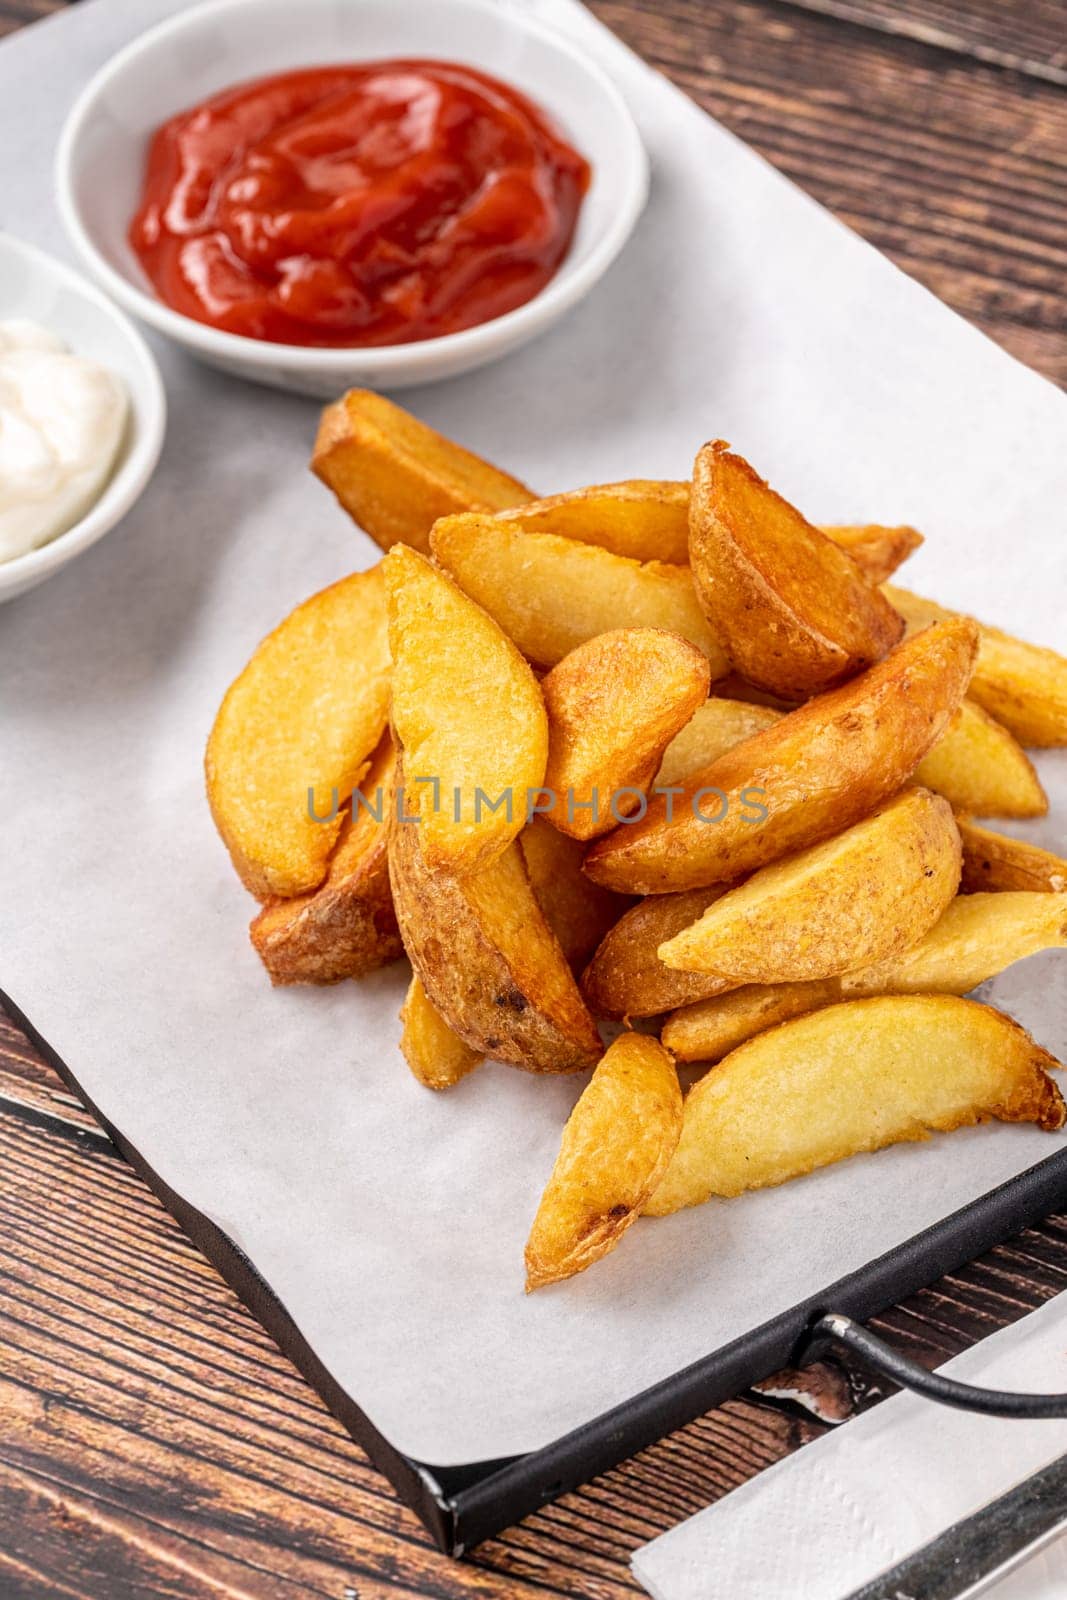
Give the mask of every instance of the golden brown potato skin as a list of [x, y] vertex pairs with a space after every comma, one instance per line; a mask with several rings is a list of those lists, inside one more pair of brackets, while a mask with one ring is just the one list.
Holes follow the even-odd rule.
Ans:
[[773, 708], [715, 694], [703, 703], [670, 743], [664, 753], [655, 781], [660, 787], [684, 784], [745, 739], [779, 721], [782, 713]]
[[525, 1252], [527, 1292], [581, 1272], [614, 1249], [662, 1178], [674, 1152], [682, 1126], [682, 1099], [673, 1060], [653, 1037], [625, 1032], [608, 1048], [565, 1126], [561, 1149], [532, 1226]]
[[[839, 832], [864, 816], [905, 784], [915, 767], [940, 736], [966, 690], [978, 643], [975, 624], [955, 618], [903, 642], [882, 662], [840, 688], [818, 697], [728, 752], [687, 785], [682, 796], [653, 798], [643, 819], [623, 825], [592, 845], [584, 869], [595, 881], [622, 893], [662, 893], [727, 881]], [[692, 808], [701, 791], [714, 789], [726, 796], [723, 821], [701, 821]], [[745, 796], [758, 789], [769, 814], [754, 824]], [[716, 794], [714, 816], [725, 804]]]
[[[380, 566], [342, 579], [296, 607], [260, 645], [225, 695], [209, 738], [205, 758], [206, 787], [212, 817], [243, 883], [260, 900], [303, 894], [321, 883], [340, 831], [344, 804], [361, 777], [385, 729], [390, 691], [390, 663], [385, 586]], [[339, 800], [332, 820], [318, 822], [308, 815], [308, 789], [313, 786], [316, 813], [329, 817], [333, 789]]]
[[984, 816], [1023, 818], [1042, 816], [1048, 811], [1048, 800], [1033, 765], [1012, 734], [969, 697], [963, 701], [942, 736], [916, 769], [916, 780], [946, 796], [957, 810]]
[[880, 584], [887, 580], [924, 542], [922, 534], [909, 525], [895, 525], [866, 524], [862, 525], [822, 525], [821, 531], [846, 551], [860, 569], [869, 584]]
[[343, 508], [385, 551], [395, 542], [404, 542], [428, 554], [430, 529], [438, 517], [465, 511], [493, 512], [524, 503], [532, 496], [523, 484], [456, 444], [379, 394], [355, 388], [323, 410], [310, 468], [335, 495]]
[[845, 999], [895, 993], [940, 993], [965, 995], [1009, 966], [1042, 950], [1067, 946], [1067, 893], [1042, 892], [1013, 891], [959, 895], [925, 937], [900, 957], [822, 981], [747, 985], [673, 1012], [663, 1026], [662, 1041], [683, 1061], [716, 1061], [750, 1037], [781, 1022]]
[[[429, 560], [406, 546], [396, 545], [382, 563], [389, 591], [389, 636], [393, 660], [391, 721], [405, 755], [412, 809], [421, 813], [423, 847], [430, 865], [465, 874], [487, 864], [516, 837], [524, 824], [528, 794], [542, 786], [548, 750], [548, 722], [541, 691], [530, 667], [494, 620]], [[508, 805], [492, 810], [503, 797]]]
[[957, 820], [963, 846], [963, 862], [961, 892], [968, 894], [1011, 891], [1061, 892], [1067, 890], [1067, 860], [1041, 848], [983, 827], [960, 815]]
[[1010, 1018], [977, 1002], [951, 996], [890, 996], [845, 1002], [780, 1025], [740, 1046], [694, 1085], [685, 1102], [682, 1134], [667, 1174], [645, 1207], [646, 1214], [665, 1215], [715, 1196], [730, 1196], [784, 1182], [851, 1155], [989, 1120], [1031, 1122], [1050, 1132], [1063, 1126], [1066, 1113], [1061, 1093], [1047, 1073], [1060, 1065]]
[[723, 992], [734, 984], [718, 975], [671, 970], [656, 954], [660, 945], [696, 921], [728, 888], [724, 885], [711, 889], [701, 889], [646, 898], [624, 914], [603, 938], [582, 978], [582, 991], [594, 1014], [611, 1019], [653, 1016]]
[[[1067, 744], [1067, 657], [1049, 648], [1032, 645], [994, 627], [979, 623], [980, 645], [970, 691], [972, 698], [1027, 747], [1053, 747]], [[882, 591], [904, 618], [910, 633], [959, 614], [905, 590], [885, 584]]]
[[608, 931], [631, 906], [631, 898], [617, 895], [594, 884], [583, 872], [584, 845], [552, 828], [543, 815], [534, 815], [518, 839], [532, 888], [543, 915], [559, 942], [573, 972], [580, 973]]
[[418, 977], [413, 976], [399, 1017], [403, 1025], [400, 1048], [413, 1074], [425, 1087], [438, 1091], [452, 1087], [481, 1063], [482, 1056], [468, 1047], [450, 1028], [431, 1003]]
[[[406, 952], [436, 1011], [472, 1051], [537, 1072], [564, 1073], [592, 1068], [601, 1055], [601, 1041], [561, 949], [534, 897], [517, 842], [488, 866], [463, 878], [428, 868], [420, 842], [421, 825], [397, 821], [390, 831], [389, 863], [394, 902]], [[398, 791], [403, 794], [403, 776], [398, 777]]]
[[[662, 480], [635, 480], [589, 486], [537, 500], [523, 483], [441, 434], [380, 394], [354, 388], [323, 410], [310, 465], [313, 472], [333, 492], [344, 510], [386, 551], [394, 542], [405, 542], [425, 554], [435, 519], [462, 512], [505, 513], [522, 507], [514, 522], [528, 531], [549, 532], [590, 543], [637, 560], [688, 564], [689, 482]], [[922, 539], [913, 529], [872, 526], [831, 528], [825, 531], [852, 553], [874, 583], [886, 580]]]
[[679, 1008], [667, 1018], [661, 1031], [661, 1040], [681, 1062], [716, 1063], [748, 1040], [778, 1025], [845, 999], [839, 979], [744, 985], [722, 995]]
[[250, 937], [274, 984], [310, 983], [327, 984], [361, 976], [398, 959], [403, 952], [389, 885], [387, 844], [395, 763], [391, 739], [386, 735], [359, 787], [373, 811], [360, 807], [356, 816], [348, 805], [324, 883], [304, 896], [269, 901], [251, 923]]
[[681, 635], [705, 652], [715, 681], [728, 671], [729, 663], [700, 606], [688, 567], [657, 561], [637, 562], [590, 543], [543, 533], [521, 533], [505, 519], [473, 515], [444, 518], [434, 526], [430, 545], [437, 560], [451, 573], [458, 585], [492, 616], [530, 662], [549, 669], [580, 644], [619, 626], [663, 628]]
[[688, 565], [688, 515], [690, 488], [688, 482], [661, 480], [632, 480], [589, 486], [537, 500], [497, 516], [518, 531], [551, 534], [598, 546], [619, 556], [641, 562], [653, 561]]
[[909, 789], [840, 835], [764, 868], [718, 900], [695, 923], [658, 947], [659, 960], [678, 970], [713, 973], [738, 983], [773, 983], [826, 978], [898, 956], [918, 942], [938, 920], [958, 890], [961, 862], [960, 836], [948, 801], [924, 789]]
[[[956, 810], [975, 815], [1027, 818], [1046, 814], [1049, 803], [1033, 765], [1014, 737], [975, 702], [965, 698], [940, 738], [915, 769], [915, 781], [946, 796]], [[720, 692], [708, 699], [666, 749], [656, 781], [659, 786], [683, 783], [755, 732], [778, 721], [783, 712], [771, 707], [726, 697]]]
[[[495, 514], [519, 531], [548, 533], [595, 545], [629, 559], [685, 565], [689, 563], [689, 523], [690, 483], [676, 480], [629, 480], [601, 485], [593, 485], [532, 501]], [[822, 531], [847, 551], [872, 585], [886, 581], [923, 542], [921, 534], [911, 527], [871, 524], [824, 527]]]
[[694, 584], [703, 609], [735, 668], [750, 682], [787, 700], [802, 700], [826, 690], [879, 661], [904, 633], [904, 620], [866, 578], [842, 546], [826, 536], [764, 482], [743, 458], [731, 452], [723, 441], [715, 441], [698, 452], [694, 469], [690, 514], [689, 551]]
[[665, 748], [707, 698], [710, 681], [709, 663], [703, 652], [676, 634], [659, 629], [622, 628], [598, 636], [573, 650], [542, 680], [541, 689], [548, 716], [549, 740], [544, 785], [556, 799], [552, 810], [546, 814], [552, 826], [576, 839], [587, 840], [613, 828], [619, 818], [636, 810], [659, 765]]

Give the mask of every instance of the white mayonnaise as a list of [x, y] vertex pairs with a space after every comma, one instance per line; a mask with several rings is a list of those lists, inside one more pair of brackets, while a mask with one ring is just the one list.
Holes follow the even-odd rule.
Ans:
[[96, 363], [72, 354], [52, 331], [26, 320], [0, 321], [0, 562], [10, 560], [55, 538], [80, 519], [101, 494], [113, 466], [125, 425], [128, 402], [119, 377]]

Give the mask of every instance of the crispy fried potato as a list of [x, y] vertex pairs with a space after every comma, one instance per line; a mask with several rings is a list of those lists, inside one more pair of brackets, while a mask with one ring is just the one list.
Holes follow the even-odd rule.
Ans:
[[744, 740], [779, 721], [782, 713], [773, 708], [715, 695], [704, 702], [665, 750], [655, 781], [656, 786], [662, 788], [683, 784]]
[[702, 650], [709, 660], [713, 681], [729, 670], [725, 654], [704, 618], [687, 568], [656, 561], [639, 563], [593, 545], [548, 534], [519, 532], [505, 521], [481, 515], [445, 517], [434, 526], [431, 543], [435, 555], [466, 593], [493, 616], [526, 657], [539, 666], [549, 668], [586, 640], [621, 626], [663, 628], [681, 635]]
[[608, 931], [631, 905], [631, 900], [596, 886], [583, 872], [584, 848], [580, 842], [560, 833], [548, 823], [543, 815], [535, 815], [519, 837], [519, 841], [534, 894], [573, 971], [580, 972]]
[[844, 999], [839, 978], [823, 980], [746, 985], [717, 996], [681, 1007], [667, 1018], [661, 1030], [661, 1040], [681, 1062], [717, 1062], [751, 1038], [783, 1023]]
[[724, 885], [711, 889], [700, 889], [649, 897], [625, 913], [605, 935], [582, 978], [581, 989], [594, 1014], [608, 1018], [649, 1017], [723, 992], [734, 984], [720, 976], [671, 970], [660, 961], [657, 952], [660, 945], [694, 923], [728, 888]]
[[546, 533], [594, 545], [618, 555], [641, 562], [664, 562], [683, 566], [688, 564], [688, 521], [690, 488], [688, 482], [661, 480], [633, 480], [591, 486], [537, 500], [498, 515], [497, 519], [520, 532]]
[[602, 634], [571, 651], [542, 681], [541, 687], [549, 722], [549, 747], [544, 786], [555, 801], [547, 817], [554, 827], [576, 839], [586, 840], [605, 832], [640, 807], [667, 745], [708, 697], [709, 665], [705, 655], [681, 636], [658, 629], [624, 628]]
[[529, 667], [497, 624], [426, 558], [400, 544], [383, 561], [390, 599], [389, 631], [393, 657], [392, 721], [404, 751], [409, 790], [422, 821], [422, 847], [429, 865], [463, 874], [486, 864], [517, 836], [525, 821], [528, 791], [538, 791], [543, 781], [548, 748], [547, 719], [541, 692]]
[[738, 983], [774, 983], [825, 978], [900, 955], [931, 930], [957, 892], [961, 866], [960, 837], [949, 802], [925, 789], [910, 789], [836, 837], [763, 869], [711, 905], [698, 921], [658, 947], [659, 960], [676, 970], [714, 973]]
[[396, 542], [404, 542], [427, 554], [430, 530], [436, 518], [461, 511], [491, 512], [522, 504], [532, 496], [523, 484], [441, 435], [383, 396], [354, 388], [323, 411], [310, 468], [335, 495], [346, 512], [386, 551]]
[[403, 953], [389, 886], [387, 848], [395, 759], [391, 740], [386, 734], [359, 788], [367, 804], [346, 807], [339, 838], [322, 885], [302, 896], [269, 901], [252, 922], [249, 935], [274, 984], [309, 983], [326, 984], [363, 975], [393, 961]]
[[425, 1087], [438, 1091], [452, 1087], [480, 1064], [483, 1058], [480, 1053], [470, 1049], [450, 1028], [431, 1003], [418, 977], [413, 976], [400, 1013], [400, 1019], [403, 1025], [400, 1048], [413, 1074]]
[[682, 1125], [682, 1099], [673, 1060], [657, 1041], [647, 1036], [626, 1032], [606, 1052], [574, 1108], [564, 1130], [560, 1152], [536, 1214], [525, 1250], [527, 1291], [576, 1275], [615, 1248], [663, 1177], [674, 1152]]
[[716, 1061], [747, 1039], [769, 1027], [844, 999], [888, 993], [937, 992], [964, 995], [1011, 965], [1042, 950], [1067, 946], [1067, 893], [1006, 892], [959, 895], [923, 939], [899, 958], [825, 981], [750, 985], [675, 1011], [663, 1026], [662, 1041], [683, 1061]]
[[[1067, 658], [1051, 649], [1028, 644], [996, 628], [980, 623], [980, 646], [969, 695], [1026, 746], [1049, 747], [1067, 745]], [[958, 614], [895, 586], [883, 585], [883, 592], [905, 619], [909, 633]]]
[[[261, 644], [225, 696], [210, 734], [205, 759], [207, 794], [213, 818], [243, 884], [260, 900], [306, 893], [322, 882], [342, 825], [342, 810], [385, 730], [390, 688], [390, 665], [385, 584], [379, 566], [341, 580], [298, 606]], [[320, 822], [308, 815], [312, 798], [316, 815], [332, 819]]]
[[862, 525], [822, 525], [821, 531], [846, 551], [860, 568], [867, 582], [871, 584], [881, 584], [898, 569], [924, 542], [922, 534], [908, 525], [889, 526], [876, 524]]
[[915, 778], [920, 783], [943, 794], [956, 809], [981, 815], [1024, 818], [1045, 815], [1049, 803], [1034, 767], [1013, 736], [970, 698], [964, 700], [940, 739], [916, 769]]
[[462, 877], [428, 867], [420, 842], [422, 824], [398, 822], [390, 830], [389, 863], [394, 902], [406, 952], [432, 1003], [447, 1025], [475, 1052], [538, 1072], [564, 1073], [592, 1068], [601, 1055], [601, 1042], [562, 951], [534, 898], [518, 844], [513, 844], [486, 867]]
[[685, 1102], [682, 1136], [665, 1177], [644, 1210], [661, 1216], [708, 1199], [779, 1184], [855, 1154], [989, 1120], [1035, 1123], [1048, 1132], [1062, 1127], [1066, 1113], [1061, 1093], [1047, 1073], [1059, 1064], [1010, 1018], [977, 1002], [954, 996], [886, 996], [834, 1005], [772, 1029], [736, 1049], [692, 1088]]
[[984, 891], [1002, 891], [1025, 890], [1046, 893], [1067, 891], [1067, 860], [1041, 848], [982, 827], [965, 817], [957, 816], [963, 851], [961, 892], [970, 895]]
[[[932, 749], [915, 770], [915, 781], [944, 795], [957, 810], [985, 816], [1028, 817], [1044, 815], [1048, 807], [1046, 795], [1031, 762], [1012, 735], [972, 701], [965, 699]], [[667, 749], [655, 781], [658, 788], [685, 782], [747, 737], [779, 720], [782, 713], [773, 708], [713, 695], [696, 713]]]
[[[689, 523], [690, 483], [683, 481], [661, 480], [631, 480], [591, 486], [520, 504], [495, 514], [518, 531], [546, 533], [596, 545], [617, 555], [642, 562], [656, 561], [685, 566], [689, 563]], [[911, 527], [849, 526], [824, 527], [823, 532], [848, 551], [871, 584], [887, 580], [922, 542], [922, 536]], [[481, 510], [489, 508], [472, 506], [462, 509]]]
[[801, 700], [825, 690], [879, 661], [902, 636], [905, 623], [842, 547], [812, 525], [720, 440], [699, 451], [694, 468], [689, 545], [693, 580], [705, 613], [736, 669], [750, 682], [786, 699]]
[[[943, 731], [966, 689], [977, 645], [976, 627], [965, 618], [935, 625], [898, 646], [887, 659], [853, 681], [814, 700], [741, 743], [690, 780], [682, 796], [655, 796], [643, 818], [624, 824], [591, 845], [585, 869], [594, 881], [620, 892], [655, 893], [698, 887], [735, 878], [846, 829], [899, 789]], [[705, 797], [712, 793], [714, 812]]]

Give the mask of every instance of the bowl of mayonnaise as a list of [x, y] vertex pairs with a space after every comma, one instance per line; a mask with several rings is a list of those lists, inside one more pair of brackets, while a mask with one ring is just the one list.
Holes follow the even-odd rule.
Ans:
[[0, 601], [27, 591], [103, 536], [122, 519], [143, 491], [157, 463], [165, 430], [166, 400], [156, 363], [143, 338], [125, 315], [68, 267], [12, 236], [0, 232]]

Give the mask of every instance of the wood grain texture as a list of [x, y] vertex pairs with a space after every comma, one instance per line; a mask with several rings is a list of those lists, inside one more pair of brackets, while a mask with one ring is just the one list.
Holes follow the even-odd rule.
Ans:
[[[633, 1549], [824, 1431], [825, 1423], [879, 1399], [880, 1388], [835, 1363], [773, 1380], [776, 1399], [741, 1396], [488, 1543], [461, 1565], [440, 1557], [419, 1525], [269, 1339], [6, 1019], [0, 1021], [0, 1593], [8, 1600], [69, 1596], [92, 1600], [164, 1594], [170, 1600], [286, 1600], [291, 1597], [521, 1596], [543, 1591], [609, 1600], [632, 1591], [627, 1562]], [[876, 1324], [919, 1361], [936, 1364], [1067, 1286], [1067, 1218], [1053, 1218], [892, 1311]]]
[[1062, 0], [968, 0], [964, 5], [958, 0], [790, 0], [797, 8], [905, 38], [970, 59], [1029, 75], [1062, 86], [1067, 84], [1067, 8]]
[[[655, 8], [635, 7], [630, 0], [591, 0], [596, 14], [714, 115], [899, 264], [1014, 354], [1062, 384], [1067, 378], [1067, 95], [1052, 82], [986, 65], [971, 54], [932, 46], [903, 32], [873, 31], [825, 14], [839, 5], [773, 4], [765, 0], [662, 0]], [[1004, 40], [1015, 39], [1014, 20], [1027, 8], [1004, 4]], [[874, 7], [870, 0], [859, 9], [895, 13], [895, 0]], [[1061, 31], [1067, 38], [1067, 3], [1058, 3]], [[969, 5], [940, 8], [969, 16]]]
[[[824, 1431], [828, 1421], [876, 1402], [882, 1391], [857, 1370], [833, 1364], [775, 1379], [773, 1396], [741, 1396], [478, 1549], [463, 1565], [446, 1561], [375, 1470], [18, 1031], [0, 1014], [0, 1593], [4, 1600], [145, 1600], [312, 1600], [567, 1594], [606, 1600], [634, 1591], [627, 1564], [632, 1549]], [[719, 118], [1006, 347], [1062, 383], [1067, 377], [1067, 95], [1067, 0], [592, 0], [598, 14]], [[933, 1366], [1067, 1287], [1067, 1216], [1053, 1217], [900, 1306], [874, 1324], [917, 1359]], [[59, 0], [0, 0], [0, 33], [58, 8]]]

